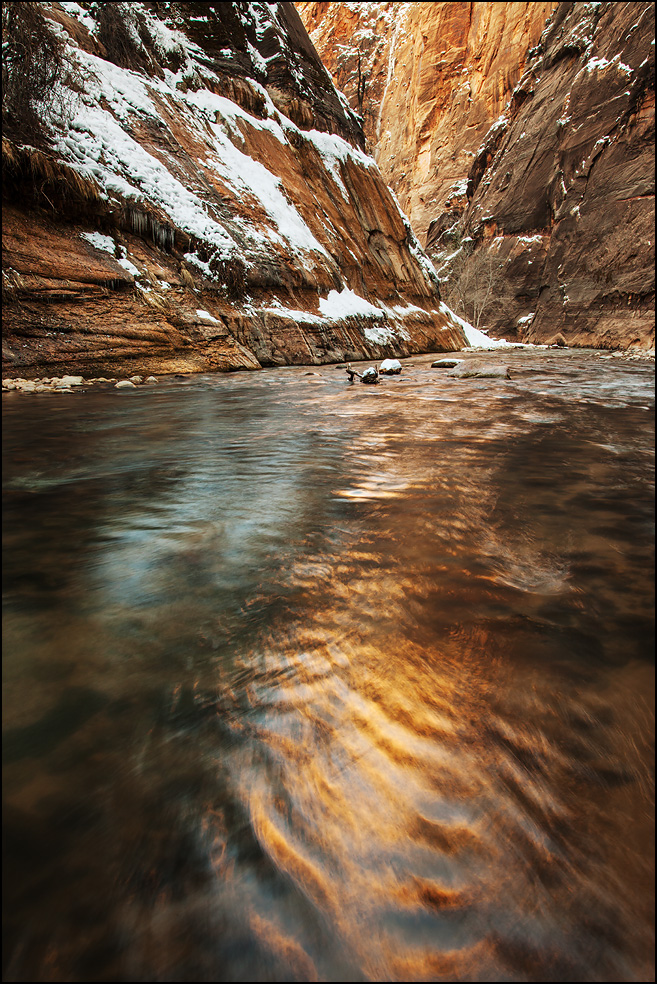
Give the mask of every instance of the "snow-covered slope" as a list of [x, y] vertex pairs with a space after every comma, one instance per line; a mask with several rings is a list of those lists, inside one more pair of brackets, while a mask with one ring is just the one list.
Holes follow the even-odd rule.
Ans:
[[47, 145], [38, 150], [17, 140], [3, 139], [6, 197], [3, 211], [4, 367], [41, 369], [51, 363], [79, 369], [120, 366], [163, 371], [334, 361], [459, 347], [466, 343], [461, 327], [440, 308], [433, 270], [372, 159], [363, 152], [360, 125], [322, 66], [291, 3], [65, 3], [39, 4], [51, 30], [62, 40], [76, 90], [65, 92], [68, 114], [46, 122]]

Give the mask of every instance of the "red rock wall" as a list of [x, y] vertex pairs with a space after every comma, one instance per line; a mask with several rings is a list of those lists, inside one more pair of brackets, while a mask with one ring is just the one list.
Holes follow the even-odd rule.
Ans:
[[569, 345], [654, 350], [654, 105], [654, 5], [650, 3], [561, 3], [534, 52], [496, 131], [491, 134], [471, 167], [468, 208], [450, 234], [437, 229], [432, 249], [442, 277], [454, 267], [454, 236], [469, 236], [477, 245], [470, 263], [494, 270], [494, 302], [485, 318], [493, 333], [535, 342], [549, 342], [560, 332]]
[[497, 336], [545, 342], [561, 332], [570, 344], [654, 350], [654, 7], [651, 3], [311, 3], [296, 4], [314, 43], [352, 108], [362, 113], [369, 146], [437, 266], [445, 298], [456, 311]]
[[[296, 5], [313, 42], [339, 89], [344, 91], [353, 110], [361, 112], [368, 143], [385, 179], [395, 192], [423, 244], [431, 222], [446, 209], [465, 204], [465, 180], [474, 156], [491, 124], [503, 111], [513, 89], [524, 71], [527, 49], [537, 43], [555, 2], [523, 2], [349, 3], [301, 2]], [[362, 101], [358, 97], [358, 57], [365, 82]]]
[[133, 50], [114, 52], [98, 27], [98, 4], [38, 4], [66, 45], [66, 57], [78, 76], [79, 92], [71, 97], [68, 120], [48, 120], [37, 152], [5, 127], [3, 139], [3, 374], [27, 376], [66, 372], [102, 374], [213, 370], [293, 363], [315, 363], [460, 348], [466, 342], [462, 331], [440, 305], [434, 272], [374, 162], [362, 152], [363, 134], [357, 120], [333, 87], [291, 3], [105, 4], [131, 31]]

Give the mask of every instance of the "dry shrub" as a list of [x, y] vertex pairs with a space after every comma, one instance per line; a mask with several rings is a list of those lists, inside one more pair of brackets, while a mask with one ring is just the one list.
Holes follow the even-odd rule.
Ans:
[[195, 287], [195, 282], [194, 278], [190, 272], [187, 268], [181, 265], [179, 272], [182, 283], [185, 286], [192, 289]]
[[485, 327], [487, 317], [498, 302], [497, 293], [502, 272], [502, 266], [496, 252], [487, 245], [491, 241], [477, 242], [473, 238], [450, 232], [449, 236], [442, 237], [444, 242], [457, 249], [450, 262], [448, 277], [440, 282], [440, 296], [451, 309], [477, 329]]
[[108, 59], [120, 67], [133, 70], [146, 69], [150, 60], [144, 51], [138, 31], [136, 21], [130, 9], [130, 4], [118, 2], [100, 2], [97, 6], [98, 38], [104, 47]]
[[141, 291], [141, 299], [144, 304], [159, 314], [166, 315], [170, 313], [170, 304], [168, 300], [160, 295], [153, 291]]
[[37, 143], [46, 143], [45, 121], [62, 123], [67, 114], [72, 88], [77, 88], [76, 73], [66, 59], [64, 43], [51, 29], [38, 4], [33, 2], [2, 3], [2, 120], [4, 133], [11, 137]]

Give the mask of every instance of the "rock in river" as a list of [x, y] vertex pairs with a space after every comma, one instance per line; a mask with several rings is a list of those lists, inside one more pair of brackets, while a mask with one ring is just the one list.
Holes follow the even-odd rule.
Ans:
[[465, 360], [448, 372], [449, 377], [465, 378], [510, 378], [509, 366], [503, 364], [485, 363], [477, 361]]
[[394, 375], [402, 373], [402, 364], [396, 359], [384, 359], [379, 368], [379, 373], [386, 375]]

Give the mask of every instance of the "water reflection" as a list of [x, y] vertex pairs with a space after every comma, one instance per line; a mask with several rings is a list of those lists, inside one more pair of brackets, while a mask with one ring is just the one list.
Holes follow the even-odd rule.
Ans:
[[528, 981], [651, 980], [651, 780], [653, 597], [652, 367], [637, 362], [602, 363], [593, 353], [515, 353], [511, 380], [453, 380], [430, 369], [428, 357], [377, 387], [348, 387], [340, 370], [283, 370], [166, 384], [148, 391], [77, 394], [58, 398], [5, 398], [5, 682], [6, 980], [399, 980]]

